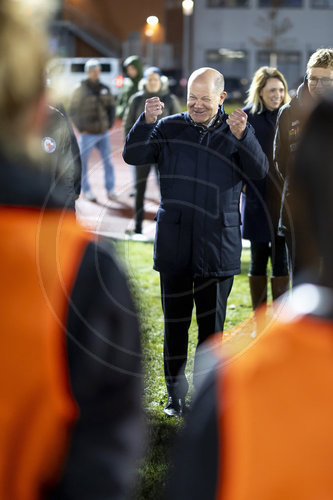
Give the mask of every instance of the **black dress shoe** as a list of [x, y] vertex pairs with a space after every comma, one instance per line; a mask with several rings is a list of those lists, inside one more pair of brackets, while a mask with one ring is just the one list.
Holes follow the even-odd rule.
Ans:
[[170, 396], [169, 395], [167, 402], [167, 403], [164, 409], [164, 412], [167, 416], [172, 417], [179, 417], [183, 415], [184, 409], [184, 402], [182, 399]]

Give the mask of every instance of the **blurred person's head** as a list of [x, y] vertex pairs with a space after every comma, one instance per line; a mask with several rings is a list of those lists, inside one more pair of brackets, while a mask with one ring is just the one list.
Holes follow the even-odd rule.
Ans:
[[253, 105], [250, 112], [254, 114], [257, 113], [259, 114], [266, 108], [271, 111], [278, 109], [283, 105], [289, 102], [290, 98], [288, 92], [288, 86], [283, 74], [274, 67], [262, 66], [255, 73], [248, 92], [248, 96], [245, 103]]
[[321, 99], [310, 115], [303, 132], [290, 177], [290, 189], [294, 192], [293, 203], [291, 210], [294, 226], [302, 238], [299, 248], [296, 249], [303, 261], [303, 270], [310, 269], [320, 262], [322, 266], [320, 282], [333, 288], [333, 233], [332, 229], [333, 211], [333, 118], [333, 92], [330, 97]]
[[192, 73], [188, 81], [187, 100], [187, 108], [190, 116], [194, 122], [208, 125], [209, 123], [217, 113], [219, 108], [225, 100], [227, 94], [224, 90], [224, 78], [222, 74], [213, 68], [204, 67], [197, 70]]
[[329, 48], [321, 48], [312, 54], [307, 64], [307, 75], [308, 89], [311, 96], [316, 100], [320, 99], [324, 95], [332, 90], [333, 86], [333, 49]]
[[145, 84], [146, 90], [150, 93], [158, 93], [160, 90], [162, 85], [161, 78], [162, 74], [160, 69], [157, 67], [153, 66], [148, 68], [144, 71], [144, 74]]
[[40, 27], [33, 25], [32, 19], [22, 14], [21, 10], [17, 8], [19, 2], [0, 2], [0, 98], [0, 146], [2, 153], [16, 155], [27, 153], [33, 138], [36, 138], [42, 129], [47, 111], [45, 92], [45, 68], [48, 57], [48, 42], [45, 34]]
[[129, 56], [124, 60], [123, 65], [124, 74], [133, 81], [139, 82], [138, 81], [142, 79], [143, 73], [143, 65], [142, 61], [140, 57], [136, 55], [131, 55], [133, 56]]
[[101, 73], [101, 65], [99, 60], [97, 59], [89, 59], [85, 64], [85, 65], [84, 69], [88, 76], [88, 79], [94, 82], [98, 81]]
[[137, 77], [138, 73], [138, 69], [132, 64], [131, 64], [127, 66], [126, 71], [127, 75], [129, 78], [134, 79]]

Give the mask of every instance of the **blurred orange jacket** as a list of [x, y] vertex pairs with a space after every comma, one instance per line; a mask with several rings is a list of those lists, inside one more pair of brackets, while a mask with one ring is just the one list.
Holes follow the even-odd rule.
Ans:
[[0, 255], [1, 299], [0, 369], [1, 373], [0, 396], [0, 500], [35, 500], [41, 498], [45, 489], [56, 481], [65, 457], [71, 426], [77, 417], [77, 408], [70, 391], [65, 346], [65, 329], [69, 298], [81, 257], [90, 238], [79, 229], [75, 222], [75, 215], [63, 211], [0, 207], [0, 232], [1, 236]]
[[223, 471], [219, 470], [219, 481], [216, 498], [226, 500], [327, 500], [333, 498], [333, 397], [333, 322], [313, 316], [302, 316], [289, 322], [278, 321], [250, 348], [229, 365], [219, 370], [217, 399], [219, 408], [218, 419], [221, 443], [219, 451]]

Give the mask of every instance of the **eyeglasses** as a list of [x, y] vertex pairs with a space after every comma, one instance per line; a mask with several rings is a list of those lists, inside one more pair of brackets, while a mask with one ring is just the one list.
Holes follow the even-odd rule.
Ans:
[[317, 86], [319, 82], [320, 82], [323, 87], [328, 87], [333, 85], [333, 79], [326, 77], [319, 78], [315, 77], [309, 77], [308, 80], [311, 86]]

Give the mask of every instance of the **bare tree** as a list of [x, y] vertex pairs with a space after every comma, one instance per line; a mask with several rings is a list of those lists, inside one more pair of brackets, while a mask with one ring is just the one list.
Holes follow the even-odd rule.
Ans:
[[266, 36], [259, 40], [253, 37], [249, 37], [249, 40], [255, 45], [268, 51], [270, 55], [269, 60], [269, 65], [275, 67], [277, 66], [277, 55], [278, 43], [281, 36], [292, 28], [293, 25], [289, 18], [286, 18], [279, 20], [279, 12], [283, 3], [281, 0], [271, 0], [271, 7], [266, 14], [258, 17], [255, 24], [266, 32]]

